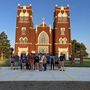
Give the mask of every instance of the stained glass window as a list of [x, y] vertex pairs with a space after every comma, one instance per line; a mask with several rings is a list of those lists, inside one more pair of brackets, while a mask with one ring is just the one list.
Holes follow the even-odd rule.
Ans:
[[38, 38], [39, 45], [40, 44], [48, 44], [49, 42], [49, 38], [46, 32], [41, 32]]

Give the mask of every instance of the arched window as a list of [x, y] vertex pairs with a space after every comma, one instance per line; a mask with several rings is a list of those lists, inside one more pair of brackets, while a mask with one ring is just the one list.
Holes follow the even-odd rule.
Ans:
[[26, 11], [24, 14], [24, 20], [27, 21], [29, 16], [29, 13]]
[[38, 43], [41, 44], [48, 44], [49, 42], [49, 38], [47, 33], [43, 31], [39, 34], [38, 39]]
[[20, 43], [24, 43], [23, 37], [22, 37], [19, 39]]
[[63, 44], [66, 44], [67, 42], [67, 38], [65, 38], [67, 37], [63, 38]]
[[60, 44], [66, 44], [67, 42], [67, 38], [66, 37], [64, 38], [60, 38], [59, 41]]
[[22, 27], [22, 35], [25, 35], [26, 33], [26, 27]]
[[58, 15], [58, 22], [61, 22], [63, 19], [61, 11]]
[[62, 38], [60, 38], [59, 41], [60, 44], [62, 44]]
[[27, 37], [24, 38], [22, 37], [19, 39], [20, 43], [27, 43], [28, 41]]
[[61, 28], [61, 35], [65, 35], [65, 28]]
[[29, 14], [26, 10], [25, 14], [22, 10], [19, 16], [20, 16], [20, 21], [27, 21], [29, 16]]
[[64, 13], [61, 13], [61, 11], [58, 15], [58, 22], [67, 22], [67, 18], [68, 16], [66, 12], [64, 10]]
[[63, 22], [66, 22], [67, 20], [67, 14], [64, 10], [63, 17]]
[[27, 43], [28, 41], [27, 37], [24, 38], [24, 43]]

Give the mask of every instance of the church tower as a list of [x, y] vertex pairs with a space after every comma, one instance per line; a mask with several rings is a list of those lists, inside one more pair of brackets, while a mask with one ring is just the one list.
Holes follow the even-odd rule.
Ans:
[[68, 5], [64, 7], [65, 6], [58, 7], [60, 6], [56, 6], [55, 8], [54, 15], [54, 19], [53, 28], [52, 30], [51, 25], [49, 26], [46, 24], [45, 23], [43, 18], [43, 22], [39, 25], [35, 27], [37, 28], [34, 28], [33, 21], [32, 7], [31, 3], [29, 6], [21, 6], [19, 3], [18, 6], [17, 16], [16, 25], [16, 34], [15, 49], [15, 53], [19, 55], [20, 57], [21, 53], [31, 54], [29, 53], [52, 53], [60, 55], [61, 53], [65, 54], [67, 60], [69, 56], [71, 56], [72, 51], [71, 48], [71, 36], [70, 19], [70, 10]]
[[[20, 4], [18, 4], [17, 18], [16, 25], [16, 34], [15, 49], [15, 53], [16, 53], [20, 56], [21, 53], [24, 53], [28, 54], [30, 52], [34, 50], [34, 43], [33, 45], [34, 41], [32, 40], [34, 39], [33, 35], [34, 35], [33, 23], [32, 8], [31, 4], [28, 6], [20, 6]], [[33, 39], [32, 38], [33, 36]]]
[[54, 24], [53, 31], [53, 43], [54, 41], [53, 45], [55, 45], [52, 47], [56, 47], [54, 49], [55, 55], [57, 53], [59, 56], [61, 53], [65, 54], [67, 60], [70, 55], [71, 57], [71, 35], [70, 28], [71, 30], [70, 25], [70, 12], [69, 5], [65, 6], [67, 7], [62, 6], [60, 7], [56, 5], [54, 15], [54, 22], [53, 26]]

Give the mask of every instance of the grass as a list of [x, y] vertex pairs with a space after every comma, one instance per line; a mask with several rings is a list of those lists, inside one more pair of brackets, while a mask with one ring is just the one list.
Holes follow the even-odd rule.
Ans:
[[[88, 60], [84, 59], [83, 64], [75, 63], [71, 64], [71, 62], [69, 61], [65, 61], [65, 67], [90, 67], [90, 59], [86, 59]], [[6, 67], [10, 66], [10, 60], [6, 59], [6, 61], [5, 59], [3, 64], [0, 64], [0, 67]]]
[[0, 63], [0, 67], [6, 67], [10, 66], [10, 60], [9, 59], [5, 59], [3, 63], [1, 65]]
[[90, 67], [90, 61], [83, 61], [83, 64], [77, 63], [73, 63], [72, 65], [70, 61], [66, 61], [65, 64], [66, 67]]

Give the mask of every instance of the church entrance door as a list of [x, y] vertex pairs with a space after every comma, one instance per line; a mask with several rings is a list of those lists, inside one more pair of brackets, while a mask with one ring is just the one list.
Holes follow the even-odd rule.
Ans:
[[68, 48], [59, 48], [58, 51], [58, 55], [59, 57], [62, 52], [65, 56], [67, 61], [68, 59]]
[[49, 53], [49, 46], [38, 46], [38, 53]]

